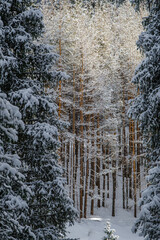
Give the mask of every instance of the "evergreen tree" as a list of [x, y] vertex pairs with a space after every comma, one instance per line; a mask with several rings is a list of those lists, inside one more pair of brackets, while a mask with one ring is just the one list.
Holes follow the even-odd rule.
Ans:
[[119, 236], [115, 235], [115, 230], [110, 228], [111, 226], [109, 222], [106, 223], [105, 231], [103, 231], [107, 234], [106, 235], [103, 239], [104, 240], [118, 240]]
[[33, 6], [34, 1], [30, 0], [0, 0], [0, 13], [2, 25], [3, 46], [2, 49], [3, 55], [8, 56], [9, 61], [11, 62], [10, 66], [5, 68], [3, 72], [1, 88], [9, 97], [11, 102], [18, 107], [22, 115], [23, 122], [25, 123], [24, 129], [19, 132], [19, 139], [17, 148], [17, 152], [23, 160], [23, 172], [26, 177], [27, 185], [31, 187], [33, 194], [29, 201], [29, 211], [30, 222], [37, 239], [56, 239], [65, 234], [65, 226], [67, 222], [73, 223], [76, 213], [68, 196], [64, 187], [64, 180], [62, 177], [62, 170], [58, 163], [58, 156], [57, 151], [59, 146], [58, 137], [58, 129], [62, 128], [62, 123], [58, 120], [54, 89], [60, 79], [65, 77], [65, 74], [56, 70], [55, 64], [58, 59], [57, 54], [53, 53], [52, 48], [46, 45], [38, 43], [37, 38], [40, 37], [44, 30], [42, 19], [43, 17], [40, 11]]
[[21, 115], [17, 107], [13, 106], [7, 99], [7, 95], [1, 92], [0, 93], [0, 239], [4, 240], [9, 239], [15, 240], [22, 239], [35, 239], [35, 235], [31, 231], [30, 227], [27, 224], [29, 219], [28, 218], [29, 207], [26, 201], [29, 199], [31, 192], [24, 182], [25, 178], [21, 172], [20, 174], [21, 163], [18, 155], [14, 151], [14, 146], [13, 142], [17, 141], [17, 127], [23, 127], [23, 123], [21, 120]]
[[24, 126], [21, 120], [21, 115], [17, 107], [13, 106], [7, 99], [7, 95], [1, 92], [0, 93], [0, 239], [4, 240], [9, 239], [15, 240], [22, 239], [35, 239], [35, 235], [31, 231], [30, 227], [27, 224], [29, 219], [28, 218], [29, 207], [26, 201], [29, 199], [31, 192], [24, 182], [25, 178], [23, 174], [19, 170], [21, 167], [21, 163], [18, 155], [14, 151], [14, 146], [13, 142], [17, 141], [17, 132], [16, 128]]
[[[32, 193], [25, 183], [25, 176], [21, 172], [22, 165], [19, 157], [17, 154], [15, 146], [18, 139], [18, 129], [24, 128], [24, 124], [21, 119], [21, 115], [18, 108], [10, 103], [9, 99], [9, 95], [7, 94], [5, 82], [6, 78], [13, 74], [14, 69], [17, 67], [16, 63], [11, 51], [5, 47], [5, 23], [0, 17], [0, 239], [4, 240], [9, 239], [15, 240], [22, 239], [35, 239], [35, 236], [28, 225], [28, 221], [29, 207], [27, 203]], [[2, 1], [0, 1], [0, 15], [3, 15], [2, 8]], [[5, 3], [3, 2], [3, 3], [5, 7]], [[2, 88], [4, 91], [3, 93]]]
[[[145, 56], [145, 58], [139, 66], [137, 67], [133, 81], [137, 86], [139, 91], [139, 95], [134, 99], [129, 110], [129, 114], [133, 119], [137, 119], [143, 132], [144, 139], [144, 143], [146, 147], [147, 153], [147, 159], [149, 159], [149, 169], [150, 167], [149, 175], [147, 179], [148, 183], [148, 187], [143, 193], [140, 205], [142, 206], [142, 210], [140, 214], [139, 218], [136, 222], [132, 232], [136, 232], [139, 228], [141, 231], [141, 235], [145, 237], [145, 239], [149, 240], [153, 239], [158, 240], [160, 235], [160, 231], [159, 227], [160, 221], [160, 178], [160, 46], [160, 2], [157, 0], [150, 1], [150, 0], [144, 1], [131, 1], [136, 4], [142, 2], [144, 2], [150, 10], [149, 16], [144, 19], [143, 24], [145, 31], [146, 32], [142, 32], [136, 45], [141, 49]], [[139, 5], [136, 5], [137, 9], [139, 8]]]
[[[31, 231], [29, 226], [27, 226], [28, 216], [29, 207], [26, 201], [29, 199], [31, 192], [29, 188], [25, 185], [24, 180], [25, 178], [23, 174], [19, 171], [21, 167], [21, 163], [18, 155], [14, 151], [15, 149], [14, 144], [18, 139], [17, 134], [17, 130], [19, 127], [23, 128], [23, 123], [21, 119], [21, 115], [17, 107], [13, 106], [7, 99], [7, 95], [0, 91], [0, 215], [0, 239], [4, 240], [9, 239], [15, 240], [22, 239], [35, 239], [35, 235]], [[4, 67], [7, 63], [7, 56], [4, 61], [1, 57], [1, 64], [0, 69], [1, 77]], [[0, 87], [2, 82], [0, 81]]]

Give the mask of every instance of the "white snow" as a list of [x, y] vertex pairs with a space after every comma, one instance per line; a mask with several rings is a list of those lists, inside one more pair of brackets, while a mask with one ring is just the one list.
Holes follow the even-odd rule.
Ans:
[[139, 237], [138, 234], [132, 234], [131, 229], [135, 220], [133, 216], [133, 212], [131, 211], [124, 210], [119, 208], [117, 211], [117, 216], [112, 218], [111, 213], [111, 209], [109, 208], [102, 208], [98, 210], [97, 210], [95, 215], [92, 216], [87, 219], [82, 219], [81, 222], [76, 222], [74, 226], [68, 227], [68, 231], [70, 232], [67, 237], [74, 238], [78, 238], [81, 240], [102, 240], [105, 235], [104, 230], [104, 229], [108, 220], [111, 224], [111, 229], [115, 229], [115, 235], [119, 235], [119, 240], [143, 240], [143, 237]]

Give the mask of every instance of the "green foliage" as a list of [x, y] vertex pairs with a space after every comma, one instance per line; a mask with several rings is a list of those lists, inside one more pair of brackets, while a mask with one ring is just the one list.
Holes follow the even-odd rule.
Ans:
[[[5, 123], [9, 139], [17, 141], [13, 149], [11, 144], [9, 153], [16, 152], [22, 160], [22, 169], [23, 175], [18, 178], [17, 176], [8, 183], [8, 189], [16, 181], [13, 187], [16, 192], [10, 190], [10, 194], [14, 195], [15, 199], [12, 204], [23, 206], [17, 209], [19, 217], [12, 221], [12, 225], [11, 229], [16, 228], [19, 235], [16, 235], [15, 231], [9, 230], [9, 234], [15, 239], [35, 239], [39, 240], [46, 239], [56, 239], [61, 236], [65, 235], [66, 222], [72, 224], [77, 214], [67, 193], [64, 187], [65, 181], [62, 177], [63, 172], [58, 163], [58, 156], [57, 151], [59, 146], [58, 135], [58, 131], [62, 128], [63, 124], [58, 119], [55, 90], [58, 83], [65, 76], [64, 72], [56, 71], [56, 63], [58, 60], [58, 55], [53, 52], [53, 47], [38, 43], [38, 37], [41, 37], [44, 30], [43, 20], [43, 16], [40, 10], [34, 7], [35, 1], [27, 0], [23, 1], [19, 0], [0, 0], [0, 41], [1, 45], [0, 52], [0, 89], [7, 95], [2, 95], [2, 99], [0, 107], [5, 103], [9, 109], [14, 109], [14, 111], [6, 112], [6, 120], [11, 114], [12, 125], [10, 120], [7, 127]], [[15, 194], [19, 194], [17, 187], [23, 185], [23, 179], [25, 179], [26, 187], [30, 193], [23, 193], [26, 202]], [[9, 167], [3, 164], [3, 170], [13, 173], [12, 165]], [[7, 148], [6, 139], [4, 141], [2, 152]], [[18, 129], [18, 120], [24, 128]], [[31, 230], [27, 227], [27, 223], [31, 228], [34, 233], [30, 234]], [[7, 160], [5, 156], [5, 163], [12, 160]], [[20, 217], [20, 210], [24, 218]], [[16, 205], [11, 211], [16, 210]], [[5, 101], [6, 96], [9, 103]], [[12, 114], [15, 110], [16, 115]], [[6, 224], [3, 224], [5, 230]], [[13, 161], [17, 161], [15, 157]], [[14, 177], [16, 171], [14, 169]], [[5, 240], [10, 238], [6, 237]]]
[[[150, 239], [158, 240], [160, 235], [159, 225], [160, 211], [159, 213], [160, 201], [160, 178], [159, 180], [160, 172], [160, 46], [160, 1], [155, 0], [151, 1], [142, 1], [147, 7], [150, 11], [149, 16], [145, 18], [143, 22], [144, 30], [141, 34], [137, 43], [138, 48], [141, 49], [145, 57], [141, 64], [136, 68], [135, 75], [132, 81], [136, 84], [139, 90], [139, 94], [131, 103], [129, 111], [129, 115], [134, 119], [138, 120], [143, 133], [144, 141], [144, 145], [146, 148], [146, 157], [148, 160], [148, 165], [150, 169], [148, 178], [147, 176], [148, 185], [147, 189], [143, 192], [140, 204], [142, 208], [140, 215], [133, 228], [133, 232], [137, 232], [138, 228], [141, 231], [140, 235], [144, 237], [147, 240], [152, 240]], [[131, 1], [136, 4], [137, 8], [139, 8], [139, 5], [137, 1]]]
[[105, 236], [103, 239], [104, 240], [118, 240], [119, 236], [115, 235], [115, 230], [110, 228], [111, 227], [109, 221], [108, 223], [107, 221], [106, 226], [104, 231], [106, 235]]

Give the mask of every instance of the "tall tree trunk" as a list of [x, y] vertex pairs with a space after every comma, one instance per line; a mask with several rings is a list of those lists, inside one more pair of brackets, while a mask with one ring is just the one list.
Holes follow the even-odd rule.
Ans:
[[141, 180], [140, 165], [140, 130], [138, 126], [138, 121], [137, 123], [137, 186], [139, 190], [139, 198], [141, 198]]
[[[139, 198], [141, 198], [141, 172], [140, 170], [141, 166], [141, 161], [140, 156], [141, 152], [141, 148], [143, 148], [143, 146], [140, 142], [140, 138], [141, 134], [138, 121], [137, 122], [137, 130], [136, 128], [137, 132], [137, 172], [138, 178], [137, 176], [138, 186], [137, 186], [139, 190]], [[137, 95], [139, 95], [139, 89], [138, 87]]]
[[[61, 23], [60, 21], [59, 28], [60, 35], [59, 40], [59, 57], [60, 55], [59, 62], [59, 70], [62, 70], [62, 65], [61, 67], [62, 62], [61, 64], [62, 60], [61, 61], [62, 56], [62, 48], [61, 33]], [[61, 97], [62, 86], [62, 82], [60, 79], [59, 84], [59, 100], [58, 107], [59, 105], [58, 111], [58, 115], [60, 119], [61, 116], [61, 103], [62, 105], [61, 99], [62, 95]]]
[[104, 130], [103, 132], [103, 136], [102, 134], [103, 138], [102, 147], [103, 163], [102, 162], [103, 166], [102, 164], [103, 170], [103, 187], [102, 202], [102, 206], [105, 207], [105, 197], [106, 183], [106, 172], [105, 174], [106, 165], [105, 161], [106, 155], [106, 146], [104, 136]]
[[85, 192], [84, 207], [84, 218], [88, 217], [87, 216], [87, 209], [88, 193], [88, 185], [89, 169], [89, 157], [90, 159], [89, 153], [90, 149], [89, 151], [89, 142], [90, 144], [89, 137], [90, 134], [89, 131], [90, 115], [88, 115], [88, 119], [87, 123], [88, 122], [87, 130], [88, 134], [87, 132], [88, 137], [87, 144], [87, 153], [86, 168], [86, 177], [85, 188]]
[[75, 205], [75, 189], [76, 173], [75, 167], [76, 163], [75, 158], [76, 157], [75, 154], [76, 156], [75, 149], [76, 146], [75, 141], [75, 133], [76, 135], [75, 128], [75, 116], [76, 118], [75, 113], [75, 69], [73, 69], [73, 124], [72, 128], [73, 136], [73, 201]]
[[133, 120], [132, 121], [132, 150], [133, 166], [133, 173], [134, 189], [134, 217], [137, 217], [137, 197], [136, 182], [137, 182], [136, 179], [136, 166], [135, 151], [135, 124]]
[[122, 187], [123, 203], [123, 208], [125, 209], [126, 196], [125, 191], [125, 185], [126, 169], [126, 149], [127, 151], [126, 144], [126, 133], [125, 126], [126, 128], [125, 119], [125, 82], [123, 78], [122, 88], [123, 94], [122, 92], [123, 96], [123, 100], [122, 113], [123, 131], [122, 135], [123, 139], [123, 149], [122, 164]]
[[97, 116], [97, 157], [96, 172], [96, 177], [97, 175], [96, 179], [96, 183], [98, 190], [98, 196], [97, 207], [99, 208], [101, 207], [100, 194], [100, 134], [99, 129], [100, 125], [99, 120], [99, 113]]
[[[58, 87], [59, 94], [58, 99], [58, 115], [59, 119], [61, 118], [61, 114], [62, 100], [61, 101], [62, 97], [62, 82], [60, 79]], [[61, 21], [60, 19], [59, 30], [60, 35], [59, 38], [59, 57], [60, 55], [59, 60], [59, 70], [62, 70], [62, 64], [61, 66], [62, 62], [61, 64], [62, 59], [61, 61], [62, 57], [62, 48], [61, 33]], [[61, 163], [62, 161], [62, 150], [61, 145], [58, 150], [59, 160]], [[60, 133], [59, 135], [59, 141], [62, 146], [62, 141]]]
[[116, 193], [116, 165], [115, 154], [113, 154], [112, 167], [112, 181], [113, 185], [112, 200], [112, 216], [115, 216], [115, 207]]
[[[128, 209], [128, 205], [129, 201], [128, 202], [129, 198], [129, 163], [128, 156], [126, 159], [126, 209]], [[127, 146], [129, 142], [129, 136], [127, 133], [128, 136], [126, 138], [126, 155], [127, 157], [128, 155], [128, 150], [129, 150]]]
[[133, 120], [129, 119], [129, 157], [130, 155], [129, 162], [129, 198], [131, 199], [133, 198], [132, 189], [132, 157], [131, 159], [132, 153], [132, 121]]
[[[83, 79], [81, 75], [80, 80], [80, 120], [81, 126], [80, 124], [81, 139], [80, 156], [80, 218], [84, 217], [83, 216], [83, 175], [84, 177], [83, 172], [83, 166], [84, 154], [84, 150], [83, 133], [83, 108], [82, 110], [83, 106]], [[81, 70], [81, 74], [83, 74], [83, 53], [81, 57], [82, 65]]]
[[[80, 196], [78, 194], [79, 190], [79, 181], [78, 183], [79, 179], [78, 173], [79, 163], [79, 140], [78, 142], [77, 138], [75, 138], [75, 206], [77, 202], [77, 209], [79, 209], [78, 203], [79, 201], [78, 197]], [[76, 128], [76, 136], [78, 136], [78, 128]]]
[[128, 209], [128, 205], [129, 191], [129, 179], [128, 166], [128, 159], [126, 162], [126, 209]]
[[107, 144], [107, 150], [106, 148], [107, 156], [107, 171], [108, 169], [107, 178], [107, 198], [111, 197], [110, 196], [109, 193], [110, 187], [110, 183], [109, 179], [110, 177], [109, 170], [110, 166], [109, 159], [109, 144]]
[[121, 169], [122, 165], [122, 140], [121, 136], [122, 138], [121, 133], [121, 127], [119, 127], [118, 130], [118, 136], [119, 150], [119, 155], [118, 153], [119, 158], [118, 165], [118, 169]]
[[68, 138], [67, 140], [67, 144], [66, 142], [67, 145], [66, 150], [67, 150], [66, 154], [67, 160], [67, 182], [69, 189], [69, 195], [70, 197], [70, 192], [71, 194], [70, 189], [70, 157], [69, 159], [70, 155], [70, 142]]
[[[95, 155], [94, 157], [95, 153], [92, 153], [91, 168], [91, 192], [92, 190], [91, 195], [91, 215], [95, 214], [94, 213], [94, 199], [95, 183]], [[95, 152], [95, 148], [94, 144], [95, 146], [94, 131], [94, 114], [92, 114], [92, 141], [91, 139], [92, 145], [92, 150], [93, 148]]]

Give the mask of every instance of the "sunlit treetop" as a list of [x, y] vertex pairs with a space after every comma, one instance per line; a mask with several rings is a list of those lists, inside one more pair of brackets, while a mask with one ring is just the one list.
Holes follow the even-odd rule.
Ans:
[[152, 8], [153, 7], [155, 6], [160, 7], [160, 1], [158, 0], [130, 0], [131, 4], [135, 7], [136, 10], [139, 10], [140, 9], [140, 5], [142, 4], [146, 6], [146, 8], [150, 11]]

